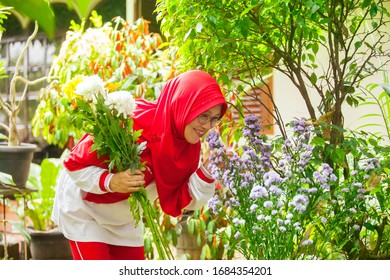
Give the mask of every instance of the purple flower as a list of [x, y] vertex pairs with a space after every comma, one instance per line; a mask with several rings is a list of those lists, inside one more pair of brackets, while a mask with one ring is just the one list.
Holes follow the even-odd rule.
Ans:
[[273, 206], [273, 202], [271, 201], [265, 201], [263, 205], [265, 209], [266, 208], [271, 208]]
[[252, 189], [250, 193], [250, 198], [253, 199], [264, 198], [268, 198], [268, 192], [266, 188], [261, 186], [257, 184], [255, 184]]
[[302, 194], [297, 194], [293, 199], [293, 201], [289, 203], [289, 206], [293, 206], [295, 211], [302, 212], [306, 211], [306, 208], [309, 203], [309, 200], [307, 196]]
[[206, 140], [209, 144], [210, 151], [216, 148], [218, 148], [217, 149], [223, 146], [223, 145], [220, 140], [220, 135], [218, 131], [214, 130], [207, 135]]
[[251, 212], [255, 212], [258, 207], [258, 205], [257, 204], [253, 204], [252, 206], [251, 204], [250, 210]]
[[258, 118], [254, 115], [249, 115], [249, 116], [245, 118], [244, 123], [245, 123], [245, 127], [243, 129], [243, 135], [251, 142], [255, 141], [259, 135], [261, 128], [260, 123], [259, 125]]
[[282, 179], [279, 174], [272, 170], [264, 174], [263, 178], [264, 180], [264, 185], [268, 187], [269, 187], [275, 184], [280, 184], [278, 183], [282, 182]]
[[216, 195], [208, 201], [208, 206], [212, 211], [215, 215], [219, 214], [222, 203], [218, 195]]

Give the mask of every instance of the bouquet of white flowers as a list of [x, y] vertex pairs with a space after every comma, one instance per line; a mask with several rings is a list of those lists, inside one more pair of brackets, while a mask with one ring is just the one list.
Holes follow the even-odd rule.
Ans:
[[[138, 169], [143, 170], [145, 166], [141, 159], [140, 155], [146, 146], [146, 142], [138, 143], [142, 130], [133, 130], [133, 121], [132, 117], [136, 106], [135, 101], [131, 93], [127, 91], [117, 91], [110, 93], [106, 90], [104, 82], [96, 75], [81, 79], [77, 77], [79, 81], [75, 88], [76, 99], [74, 99], [75, 113], [85, 131], [94, 137], [94, 143], [91, 149], [97, 151], [99, 157], [105, 155], [109, 155], [109, 171], [114, 170], [118, 172], [129, 169], [133, 172]], [[173, 255], [169, 248], [169, 244], [165, 236], [163, 235], [159, 226], [159, 217], [156, 210], [148, 199], [144, 188], [139, 191], [131, 194], [129, 200], [131, 211], [138, 223], [143, 214], [147, 226], [151, 230], [158, 254], [160, 259], [173, 259]]]

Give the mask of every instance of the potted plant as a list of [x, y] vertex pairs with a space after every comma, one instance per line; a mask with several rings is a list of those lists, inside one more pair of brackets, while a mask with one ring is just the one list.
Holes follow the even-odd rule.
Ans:
[[[0, 138], [8, 140], [0, 143], [0, 171], [7, 173], [12, 175], [14, 183], [17, 187], [24, 188], [28, 177], [30, 165], [37, 147], [35, 144], [27, 143], [22, 143], [21, 138], [18, 131], [17, 124], [18, 115], [20, 111], [22, 103], [25, 99], [28, 87], [41, 82], [47, 78], [45, 77], [30, 81], [20, 74], [19, 68], [23, 61], [24, 56], [33, 39], [34, 39], [38, 31], [38, 26], [36, 22], [34, 31], [28, 39], [17, 60], [15, 67], [15, 71], [10, 82], [9, 96], [8, 100], [2, 96], [0, 99], [0, 109], [8, 119], [8, 124], [0, 122], [0, 129], [4, 130], [8, 137], [2, 134]], [[22, 96], [18, 99], [17, 86], [21, 83], [24, 87]], [[2, 63], [0, 66], [1, 79], [5, 77], [5, 71]]]
[[[44, 81], [45, 77], [32, 81], [30, 81], [20, 74], [19, 67], [23, 61], [24, 56], [28, 48], [38, 31], [38, 22], [49, 38], [53, 38], [55, 27], [54, 15], [48, 2], [44, 0], [32, 0], [20, 1], [0, 0], [0, 39], [4, 29], [2, 25], [3, 21], [7, 19], [7, 15], [13, 10], [26, 16], [30, 19], [35, 20], [35, 27], [34, 31], [27, 41], [22, 51], [17, 60], [14, 73], [10, 83], [10, 91], [7, 99], [0, 95], [0, 113], [4, 113], [8, 120], [8, 124], [0, 122], [0, 132], [4, 130], [8, 137], [0, 133], [0, 141], [6, 139], [7, 141], [0, 144], [0, 171], [12, 175], [14, 183], [17, 187], [24, 188], [27, 179], [30, 165], [34, 152], [36, 149], [36, 145], [21, 142], [21, 139], [17, 129], [17, 120], [21, 105], [25, 98], [28, 87], [38, 83]], [[0, 79], [7, 78], [3, 63], [4, 62], [0, 62]], [[23, 94], [19, 99], [17, 95], [17, 88], [21, 83], [24, 87]]]
[[63, 167], [62, 162], [62, 158], [44, 158], [40, 165], [33, 163], [31, 164], [30, 173], [27, 183], [27, 187], [38, 190], [27, 196], [21, 196], [15, 195], [19, 202], [19, 208], [16, 210], [22, 221], [24, 221], [24, 227], [29, 236], [27, 240], [30, 244], [30, 248], [32, 259], [42, 260], [49, 259], [72, 259], [71, 252], [68, 241], [59, 230], [51, 219], [54, 200], [57, 177]]

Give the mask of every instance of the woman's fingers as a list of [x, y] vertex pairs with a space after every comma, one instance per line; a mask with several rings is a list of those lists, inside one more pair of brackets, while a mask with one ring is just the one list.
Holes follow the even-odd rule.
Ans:
[[139, 191], [141, 187], [143, 187], [145, 183], [144, 176], [142, 172], [143, 171], [137, 170], [134, 172], [129, 171], [131, 170], [126, 170], [126, 171], [115, 173], [110, 182], [110, 188], [113, 192], [126, 193]]

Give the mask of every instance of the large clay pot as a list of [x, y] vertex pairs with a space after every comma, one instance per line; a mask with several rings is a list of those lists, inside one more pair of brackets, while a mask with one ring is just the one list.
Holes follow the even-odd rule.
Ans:
[[30, 247], [31, 255], [33, 260], [68, 260], [72, 259], [72, 255], [69, 242], [57, 228], [52, 230], [46, 231], [39, 231], [28, 229], [28, 233], [30, 234], [31, 238], [31, 242]]
[[189, 233], [187, 225], [186, 220], [183, 220], [179, 222], [182, 228], [182, 230], [181, 234], [178, 238], [178, 241], [176, 247], [176, 258], [181, 260], [184, 256], [185, 259], [194, 260], [200, 260], [201, 248], [197, 243], [197, 238], [196, 236]]
[[36, 144], [23, 143], [19, 146], [8, 146], [7, 143], [0, 143], [0, 171], [11, 175], [15, 184], [17, 188], [25, 188], [28, 179], [31, 163], [35, 152], [37, 148]]

